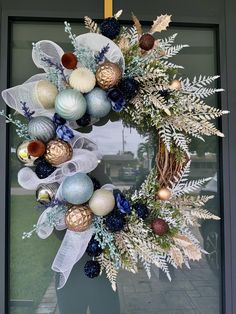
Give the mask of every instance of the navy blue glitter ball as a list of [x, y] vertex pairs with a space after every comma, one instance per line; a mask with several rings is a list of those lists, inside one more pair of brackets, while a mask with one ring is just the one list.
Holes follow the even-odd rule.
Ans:
[[107, 18], [101, 23], [100, 28], [101, 34], [111, 39], [115, 39], [119, 34], [120, 32], [121, 26], [117, 19], [113, 18], [115, 17], [110, 17], [108, 18]]
[[102, 248], [100, 246], [98, 241], [93, 237], [90, 241], [87, 247], [86, 251], [88, 255], [92, 257], [96, 257], [100, 255], [101, 255], [102, 251]]
[[78, 125], [84, 127], [88, 126], [91, 122], [91, 118], [89, 114], [87, 113], [85, 113], [84, 116], [81, 117], [81, 118], [76, 121]]
[[90, 260], [91, 261], [87, 261], [84, 267], [84, 269], [85, 275], [89, 277], [90, 278], [94, 278], [98, 276], [99, 276], [101, 267], [100, 268], [100, 264], [96, 261]]
[[124, 228], [125, 220], [124, 216], [123, 214], [119, 212], [114, 212], [113, 210], [106, 218], [105, 223], [108, 229], [112, 232], [116, 232], [120, 231]]
[[138, 216], [138, 217], [143, 219], [147, 218], [149, 214], [149, 210], [148, 209], [145, 205], [141, 204], [137, 204], [133, 207], [135, 207], [136, 212]]
[[56, 170], [56, 167], [55, 167], [50, 164], [45, 160], [44, 159], [37, 162], [37, 164], [35, 170], [36, 175], [41, 179], [47, 178], [50, 175]]
[[139, 84], [135, 79], [131, 77], [126, 77], [128, 78], [123, 78], [120, 83], [119, 86], [120, 89], [126, 98], [127, 99], [131, 99], [136, 96], [139, 90]]

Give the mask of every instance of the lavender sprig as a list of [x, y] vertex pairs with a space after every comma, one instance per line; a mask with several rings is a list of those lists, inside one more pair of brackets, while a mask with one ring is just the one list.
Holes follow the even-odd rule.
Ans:
[[67, 83], [67, 79], [65, 75], [63, 66], [60, 64], [52, 62], [52, 60], [51, 59], [46, 57], [42, 57], [41, 60], [41, 61], [46, 63], [49, 67], [53, 67], [62, 77], [65, 82]]
[[103, 47], [97, 55], [95, 55], [95, 60], [97, 64], [98, 64], [104, 61], [105, 55], [108, 51], [109, 51], [110, 47], [108, 43], [107, 45]]
[[34, 115], [35, 111], [30, 111], [29, 107], [25, 104], [27, 103], [25, 102], [20, 101], [21, 105], [22, 105], [22, 109], [25, 117], [30, 121], [31, 120], [33, 115]]

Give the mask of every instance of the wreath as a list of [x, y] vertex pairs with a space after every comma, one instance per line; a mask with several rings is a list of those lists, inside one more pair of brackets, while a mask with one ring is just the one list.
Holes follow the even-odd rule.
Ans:
[[[150, 278], [150, 266], [154, 265], [159, 268], [171, 279], [167, 264], [177, 267], [189, 266], [189, 260], [198, 261], [205, 252], [191, 230], [191, 226], [199, 226], [199, 219], [220, 219], [203, 207], [212, 196], [201, 196], [196, 193], [210, 178], [189, 181], [190, 161], [189, 145], [193, 137], [203, 141], [203, 136], [224, 136], [211, 121], [227, 113], [206, 104], [203, 99], [223, 90], [207, 86], [216, 80], [219, 76], [201, 76], [192, 80], [185, 78], [180, 78], [179, 73], [182, 67], [170, 62], [170, 58], [180, 52], [186, 45], [174, 45], [176, 34], [164, 39], [159, 39], [157, 34], [167, 29], [172, 17], [167, 15], [157, 16], [148, 32], [144, 33], [140, 21], [133, 15], [133, 26], [129, 27], [120, 26], [119, 20], [122, 10], [112, 17], [107, 18], [99, 25], [89, 17], [85, 17], [85, 26], [90, 32], [77, 36], [73, 34], [70, 24], [65, 21], [65, 31], [68, 35], [73, 47], [73, 52], [64, 52], [60, 46], [50, 40], [43, 40], [33, 44], [32, 57], [35, 65], [44, 72], [35, 75], [21, 85], [4, 90], [2, 95], [7, 105], [26, 118], [27, 124], [1, 111], [9, 123], [15, 124], [17, 135], [23, 139], [16, 152], [18, 158], [25, 166], [18, 172], [18, 182], [23, 188], [36, 191], [36, 197], [43, 209], [38, 221], [30, 232], [24, 232], [23, 238], [29, 238], [35, 232], [42, 239], [46, 238], [54, 231], [67, 229], [63, 240], [52, 266], [53, 270], [60, 273], [59, 289], [64, 286], [74, 265], [86, 252], [90, 258], [84, 266], [84, 272], [89, 278], [93, 278], [105, 271], [113, 289], [116, 290], [116, 279], [119, 268], [136, 273], [140, 260]], [[102, 158], [95, 143], [81, 133], [84, 127], [92, 125], [109, 114], [112, 110], [122, 118], [124, 125], [134, 127], [142, 134], [149, 134], [156, 146], [155, 165], [139, 189], [122, 192], [109, 182], [101, 187], [98, 178], [93, 178], [90, 173], [95, 169]]]

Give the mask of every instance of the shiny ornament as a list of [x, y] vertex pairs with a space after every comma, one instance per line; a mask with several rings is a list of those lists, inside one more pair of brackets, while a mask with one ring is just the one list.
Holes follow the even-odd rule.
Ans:
[[130, 77], [126, 77], [121, 80], [119, 84], [119, 88], [125, 97], [125, 98], [129, 100], [136, 96], [139, 90], [139, 84], [134, 78]]
[[82, 204], [88, 201], [91, 197], [93, 193], [93, 183], [89, 176], [83, 173], [76, 173], [76, 174], [66, 177], [62, 184], [62, 195], [63, 199], [72, 204]]
[[35, 157], [39, 157], [43, 156], [46, 150], [46, 146], [42, 141], [38, 140], [33, 140], [35, 141], [31, 141], [28, 145], [27, 150], [28, 148], [28, 152], [31, 156]]
[[47, 144], [45, 158], [48, 162], [54, 166], [57, 166], [71, 159], [72, 157], [73, 152], [72, 148], [70, 144], [62, 140], [58, 139], [54, 140], [52, 140]]
[[100, 256], [103, 250], [102, 249], [98, 241], [97, 241], [93, 236], [88, 244], [86, 251], [86, 252], [89, 256], [94, 257]]
[[87, 112], [83, 115], [84, 116], [76, 121], [79, 126], [85, 127], [89, 125], [90, 125], [91, 121], [91, 117], [90, 116]]
[[71, 52], [66, 52], [66, 54], [65, 52], [61, 58], [61, 62], [63, 66], [67, 69], [75, 69], [77, 65], [77, 63], [78, 61], [76, 56]]
[[44, 159], [40, 159], [37, 163], [36, 165], [35, 172], [39, 179], [44, 179], [51, 175], [56, 169], [56, 167], [55, 167], [50, 164], [45, 160]]
[[92, 117], [96, 118], [100, 118], [104, 117], [110, 112], [111, 108], [111, 104], [107, 97], [107, 95], [105, 91], [100, 88], [96, 87], [93, 90], [85, 96], [87, 103], [87, 111]]
[[100, 216], [104, 216], [110, 213], [113, 209], [115, 205], [115, 199], [112, 192], [104, 189], [97, 189], [93, 194], [89, 202], [89, 205], [94, 214]]
[[28, 147], [30, 141], [25, 141], [19, 145], [16, 150], [16, 154], [18, 158], [21, 162], [27, 166], [34, 166], [34, 161], [38, 158], [29, 154]]
[[58, 93], [57, 87], [53, 84], [50, 82], [46, 80], [40, 80], [35, 86], [34, 95], [38, 104], [40, 104], [43, 108], [47, 109], [51, 109], [54, 108], [55, 100], [56, 97]]
[[53, 122], [50, 118], [43, 116], [38, 116], [33, 118], [29, 121], [28, 128], [28, 132], [31, 138], [35, 138], [44, 142], [45, 143], [49, 141], [50, 139], [54, 138], [55, 134], [55, 126]]
[[42, 204], [45, 204], [50, 203], [55, 196], [59, 186], [59, 184], [55, 182], [56, 183], [45, 184], [41, 184], [37, 187], [36, 194], [36, 200]]
[[165, 188], [162, 188], [158, 190], [156, 196], [157, 196], [157, 200], [158, 199], [165, 201], [169, 200], [171, 196], [171, 191], [169, 189]]
[[77, 90], [70, 89], [66, 89], [66, 90], [61, 91], [56, 98], [55, 105], [55, 110], [58, 115], [63, 118], [67, 120], [75, 120], [79, 119], [85, 114], [87, 106], [86, 101], [83, 95]]
[[151, 227], [153, 231], [156, 235], [162, 236], [166, 234], [169, 230], [169, 226], [167, 222], [164, 220], [160, 218], [156, 218], [151, 224]]
[[86, 276], [90, 278], [94, 278], [99, 276], [101, 269], [101, 267], [98, 261], [92, 260], [88, 261], [87, 261], [84, 267], [84, 271]]
[[71, 207], [70, 207], [65, 216], [65, 222], [68, 229], [72, 231], [79, 232], [85, 231], [91, 225], [92, 221], [93, 214], [89, 207], [85, 205], [75, 205]]
[[112, 232], [116, 232], [120, 231], [124, 228], [125, 220], [124, 215], [123, 215], [119, 212], [114, 212], [114, 211], [108, 215], [105, 220], [105, 223], [108, 229]]
[[174, 81], [173, 79], [170, 83], [169, 88], [173, 90], [180, 90], [182, 87], [181, 81], [180, 81], [176, 79]]
[[155, 38], [150, 34], [146, 33], [148, 34], [143, 34], [139, 40], [139, 44], [140, 48], [146, 51], [151, 50], [154, 46], [155, 42]]
[[108, 89], [113, 87], [118, 84], [122, 77], [122, 70], [118, 64], [106, 61], [97, 68], [96, 75], [96, 79], [99, 86], [103, 89]]
[[119, 22], [116, 18], [112, 17], [108, 17], [101, 23], [100, 28], [101, 34], [111, 39], [115, 39], [119, 34], [120, 32], [121, 26]]
[[80, 68], [74, 70], [71, 74], [69, 78], [69, 83], [71, 87], [75, 89], [80, 91], [82, 93], [87, 93], [91, 91], [95, 86], [96, 82], [95, 76], [92, 71], [84, 67], [80, 67]]

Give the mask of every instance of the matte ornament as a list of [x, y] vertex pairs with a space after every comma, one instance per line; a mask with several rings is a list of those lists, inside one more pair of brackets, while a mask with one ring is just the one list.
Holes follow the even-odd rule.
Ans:
[[103, 89], [108, 89], [113, 87], [118, 84], [122, 77], [122, 70], [118, 64], [106, 61], [97, 68], [96, 75], [97, 84]]
[[78, 61], [76, 56], [71, 52], [68, 52], [64, 53], [61, 59], [61, 62], [63, 66], [67, 69], [75, 69], [77, 65], [77, 63]]
[[34, 166], [34, 161], [38, 158], [31, 155], [30, 154], [28, 150], [28, 146], [30, 142], [31, 141], [25, 141], [22, 143], [17, 147], [16, 154], [19, 160], [20, 161], [27, 166]]
[[36, 194], [36, 199], [39, 203], [43, 204], [47, 204], [50, 203], [55, 196], [59, 186], [59, 184], [55, 182], [56, 183], [46, 184], [41, 184], [37, 187]]
[[88, 201], [91, 197], [93, 193], [93, 183], [91, 179], [86, 174], [82, 173], [76, 173], [76, 174], [66, 177], [62, 184], [62, 195], [63, 199], [67, 201], [69, 203], [79, 205], [77, 204], [82, 204]]
[[155, 234], [161, 236], [165, 235], [169, 230], [169, 226], [167, 222], [164, 220], [160, 218], [157, 218], [152, 222], [151, 227], [152, 229]]
[[90, 260], [91, 261], [87, 261], [84, 267], [84, 271], [86, 276], [92, 279], [93, 278], [98, 277], [100, 273], [101, 269], [101, 267], [98, 261]]
[[63, 118], [67, 120], [77, 120], [81, 118], [85, 113], [87, 108], [86, 101], [83, 95], [77, 90], [70, 89], [66, 89], [66, 90], [61, 91], [56, 98], [55, 105], [55, 110], [58, 115]]
[[72, 148], [70, 144], [62, 140], [58, 139], [54, 140], [51, 140], [47, 145], [46, 151], [45, 158], [49, 163], [55, 166], [57, 166], [71, 159], [72, 157], [73, 152]]
[[46, 150], [46, 146], [43, 142], [39, 140], [34, 140], [36, 141], [31, 141], [28, 145], [27, 150], [28, 148], [28, 152], [31, 156], [35, 157], [39, 157], [43, 156]]
[[173, 79], [170, 83], [169, 88], [173, 90], [180, 90], [182, 87], [182, 85], [180, 81], [176, 79], [174, 81]]
[[53, 84], [50, 82], [46, 80], [40, 80], [35, 86], [34, 95], [38, 104], [40, 104], [43, 108], [47, 109], [51, 109], [54, 108], [55, 100], [58, 93], [57, 87]]
[[100, 216], [104, 216], [110, 213], [113, 209], [115, 205], [115, 199], [112, 192], [104, 189], [99, 189], [95, 191], [89, 202], [89, 205], [94, 214]]
[[156, 196], [157, 196], [157, 200], [158, 199], [165, 201], [169, 200], [171, 196], [171, 191], [169, 189], [165, 188], [162, 188], [158, 190]]
[[95, 76], [92, 71], [84, 67], [80, 67], [72, 72], [69, 79], [69, 83], [71, 87], [75, 89], [80, 91], [82, 93], [87, 93], [91, 91], [95, 86], [96, 82]]
[[93, 90], [85, 96], [87, 103], [87, 111], [92, 117], [97, 118], [101, 118], [107, 116], [111, 109], [111, 104], [107, 97], [107, 95], [105, 91], [100, 88], [96, 87]]
[[150, 34], [146, 33], [148, 34], [143, 34], [139, 40], [139, 44], [140, 48], [146, 51], [151, 50], [154, 46], [155, 42], [155, 38]]
[[91, 210], [88, 206], [84, 205], [73, 205], [66, 213], [65, 218], [65, 222], [68, 229], [72, 231], [79, 232], [85, 231], [90, 226], [92, 222], [93, 214]]
[[35, 172], [39, 179], [44, 179], [51, 175], [56, 169], [56, 168], [47, 162], [47, 161], [43, 159], [39, 161], [38, 160], [35, 170]]
[[31, 138], [35, 138], [44, 142], [45, 143], [46, 143], [55, 136], [55, 126], [53, 122], [50, 118], [43, 116], [37, 116], [39, 117], [35, 117], [30, 120], [28, 126], [28, 132]]

